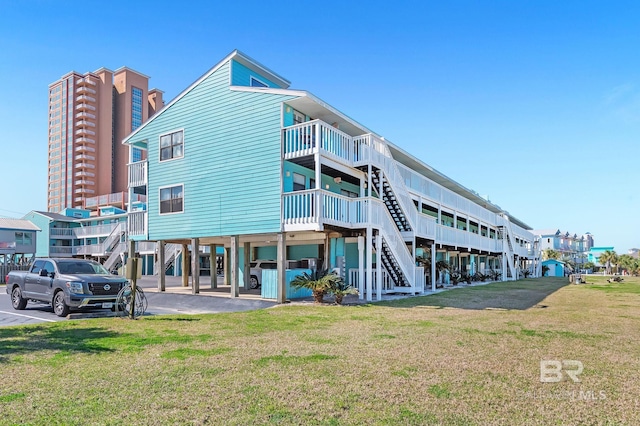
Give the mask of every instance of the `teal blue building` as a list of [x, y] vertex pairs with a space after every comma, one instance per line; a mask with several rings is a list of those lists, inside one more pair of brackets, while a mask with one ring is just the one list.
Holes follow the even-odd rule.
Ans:
[[[307, 91], [290, 89], [290, 81], [238, 51], [233, 51], [123, 141], [130, 148], [129, 199], [139, 194], [146, 202], [129, 208], [128, 235], [133, 240], [156, 242], [160, 265], [176, 259], [176, 253], [201, 253], [203, 245], [209, 253], [223, 252], [233, 295], [238, 295], [239, 285], [248, 286], [254, 275], [249, 262], [256, 259], [278, 260], [278, 300], [285, 300], [286, 270], [313, 266], [334, 269], [371, 301], [387, 293], [418, 294], [436, 288], [435, 262], [441, 259], [468, 274], [500, 269], [503, 279], [516, 279], [518, 269], [528, 268], [535, 275], [540, 273], [539, 251], [530, 227], [478, 194], [447, 177]], [[191, 269], [197, 274], [201, 261], [194, 261]], [[143, 151], [142, 160], [134, 161], [133, 153]], [[160, 268], [159, 287], [163, 285], [164, 268]]]

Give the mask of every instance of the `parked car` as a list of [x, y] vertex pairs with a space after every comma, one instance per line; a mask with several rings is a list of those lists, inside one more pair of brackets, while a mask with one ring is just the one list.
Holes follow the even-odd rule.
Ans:
[[274, 260], [257, 260], [250, 263], [250, 283], [249, 288], [254, 289], [260, 287], [262, 284], [262, 270], [272, 270], [277, 269], [277, 262]]
[[28, 271], [11, 271], [6, 277], [6, 291], [10, 295], [13, 308], [17, 310], [24, 310], [29, 300], [50, 303], [56, 315], [63, 317], [68, 315], [71, 308], [83, 308], [87, 307], [113, 309], [118, 293], [128, 283], [124, 277], [113, 275], [99, 263], [91, 260], [75, 259], [37, 258]]

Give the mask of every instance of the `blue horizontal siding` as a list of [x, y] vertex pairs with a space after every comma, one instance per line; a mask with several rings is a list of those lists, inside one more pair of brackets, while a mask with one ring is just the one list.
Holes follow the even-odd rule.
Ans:
[[[262, 93], [234, 92], [229, 89], [229, 63], [222, 66], [161, 114], [150, 121], [136, 136], [135, 140], [148, 140], [148, 191], [149, 239], [154, 240], [280, 232], [282, 174], [281, 143], [281, 103], [292, 97]], [[184, 128], [184, 158], [159, 162], [159, 135]], [[159, 215], [159, 187], [184, 184], [184, 213]]]
[[281, 88], [281, 86], [275, 83], [268, 78], [261, 74], [253, 71], [241, 64], [233, 60], [231, 61], [232, 65], [231, 84], [238, 86], [250, 86], [250, 77], [252, 76], [257, 79], [266, 84], [270, 87], [275, 88]]

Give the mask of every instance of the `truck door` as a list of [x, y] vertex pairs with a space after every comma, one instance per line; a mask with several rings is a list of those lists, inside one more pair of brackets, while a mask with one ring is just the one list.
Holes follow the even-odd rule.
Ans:
[[[51, 261], [45, 261], [40, 272], [37, 277], [36, 284], [37, 282], [36, 290], [39, 296], [47, 300], [48, 300], [53, 288], [53, 282], [55, 274], [55, 267]], [[46, 271], [46, 276], [41, 275]]]
[[33, 265], [30, 271], [25, 275], [24, 284], [24, 296], [35, 296], [38, 291], [38, 285], [37, 281], [39, 278], [39, 274], [45, 262], [44, 260], [36, 260]]

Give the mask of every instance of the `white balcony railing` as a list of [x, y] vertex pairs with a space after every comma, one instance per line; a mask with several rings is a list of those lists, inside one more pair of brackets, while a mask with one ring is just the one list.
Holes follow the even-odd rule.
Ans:
[[50, 236], [53, 237], [74, 237], [75, 235], [74, 228], [50, 228]]
[[320, 120], [315, 120], [284, 128], [284, 155], [286, 159], [309, 155], [315, 152], [319, 149], [322, 150], [324, 155], [338, 159], [349, 164], [353, 164], [355, 151], [354, 149], [355, 145], [352, 137]]
[[128, 232], [129, 236], [146, 236], [147, 232], [147, 211], [142, 211], [140, 212], [130, 212], [128, 216]]
[[132, 163], [128, 165], [129, 177], [129, 187], [134, 187], [143, 186], [147, 185], [147, 160], [143, 161]]
[[74, 228], [76, 234], [78, 238], [97, 237], [106, 236], [112, 233], [115, 228], [120, 224], [117, 223], [108, 224], [91, 226], [87, 226], [76, 228]]
[[450, 246], [459, 247], [472, 248], [494, 253], [502, 251], [502, 240], [494, 239], [444, 225], [436, 224], [436, 241], [439, 243]]
[[71, 255], [73, 252], [73, 248], [75, 247], [69, 246], [49, 246], [49, 251], [52, 256], [63, 254], [67, 254]]

